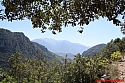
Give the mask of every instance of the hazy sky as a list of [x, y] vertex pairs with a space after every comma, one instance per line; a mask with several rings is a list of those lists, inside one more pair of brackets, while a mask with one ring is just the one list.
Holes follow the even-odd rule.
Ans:
[[58, 35], [54, 35], [50, 32], [52, 31], [47, 30], [45, 33], [41, 33], [40, 31], [41, 30], [36, 28], [34, 29], [33, 30], [32, 25], [30, 21], [29, 20], [19, 21], [7, 22], [9, 21], [1, 21], [0, 19], [0, 28], [3, 28], [8, 29], [14, 32], [24, 32], [25, 35], [30, 38], [30, 40], [36, 39], [39, 38], [50, 38], [60, 40], [67, 40], [75, 43], [79, 43], [87, 46], [93, 46], [97, 44], [103, 43], [107, 43], [108, 42], [112, 39], [114, 39], [118, 37], [121, 38], [125, 36], [120, 32], [120, 27], [116, 27], [116, 26], [112, 24], [113, 23], [106, 20], [107, 19], [99, 18], [101, 19], [94, 21], [96, 22], [91, 22], [89, 25], [85, 26], [84, 27], [84, 32], [81, 34], [76, 31], [79, 29], [79, 26], [73, 27], [70, 26], [66, 28], [63, 28], [63, 32], [59, 33], [56, 34]]

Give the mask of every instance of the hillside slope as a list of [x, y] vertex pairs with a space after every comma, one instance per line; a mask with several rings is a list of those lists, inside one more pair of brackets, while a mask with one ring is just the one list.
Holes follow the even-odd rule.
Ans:
[[18, 52], [20, 53], [22, 57], [31, 58], [32, 58], [38, 54], [38, 53], [43, 52], [44, 52], [43, 55], [44, 58], [45, 56], [47, 60], [50, 60], [56, 57], [57, 55], [49, 51], [48, 50], [46, 47], [34, 42], [31, 42], [28, 37], [25, 36], [24, 33], [20, 32], [12, 32], [8, 30], [4, 29], [0, 29], [0, 67], [6, 67], [8, 66], [7, 62], [8, 64], [8, 60], [12, 54]]
[[91, 55], [92, 56], [96, 53], [100, 53], [103, 49], [104, 47], [105, 49], [106, 44], [99, 44], [97, 45], [96, 45], [83, 52], [82, 55], [85, 56]]

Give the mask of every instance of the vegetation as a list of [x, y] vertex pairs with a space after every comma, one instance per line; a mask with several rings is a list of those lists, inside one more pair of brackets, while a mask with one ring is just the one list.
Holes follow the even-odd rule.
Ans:
[[116, 52], [117, 53], [120, 55], [119, 57], [123, 58], [125, 54], [125, 38], [119, 39], [121, 38], [117, 38], [114, 40], [112, 40], [105, 45], [106, 44], [101, 44], [94, 46], [86, 51], [82, 53], [84, 54], [81, 55], [85, 56], [92, 55], [96, 55], [93, 53], [99, 53], [99, 55], [105, 57], [109, 59], [111, 58], [111, 55], [114, 56], [116, 55], [117, 56]]
[[[52, 61], [46, 61], [46, 59], [41, 55], [43, 54], [38, 54], [36, 58], [31, 60], [26, 59], [22, 59], [22, 58], [19, 53], [15, 53], [17, 54], [12, 55], [10, 59], [9, 60], [10, 65], [11, 63], [11, 68], [3, 78], [1, 78], [1, 83], [94, 83], [95, 79], [97, 79], [102, 75], [105, 73], [106, 64], [99, 64], [101, 60], [101, 58], [96, 56], [97, 57], [87, 57], [85, 58], [79, 54], [76, 55], [73, 62], [66, 59], [63, 59], [62, 63], [61, 64], [57, 62], [57, 59], [56, 59]], [[39, 59], [42, 57], [45, 59], [43, 60]]]
[[117, 51], [112, 54], [111, 55], [111, 59], [114, 60], [118, 60], [122, 58], [121, 55], [122, 54], [118, 51]]
[[106, 44], [99, 44], [97, 45], [96, 45], [83, 52], [82, 55], [86, 57], [86, 56], [90, 55], [93, 56], [98, 53], [102, 53], [101, 52], [106, 46]]
[[[114, 61], [121, 59], [124, 54], [125, 46], [125, 38], [122, 39], [118, 38], [108, 43], [102, 51], [101, 53], [96, 54], [92, 56], [83, 57], [83, 56], [79, 54], [75, 55], [74, 59], [73, 61], [67, 58], [61, 58], [57, 59], [55, 54], [48, 51], [45, 47], [34, 42], [34, 43], [30, 41], [27, 37], [25, 37], [23, 33], [13, 33], [8, 30], [2, 29], [0, 29], [0, 55], [0, 83], [94, 83], [96, 79], [98, 79], [105, 73], [111, 76], [113, 80], [114, 79], [117, 78], [118, 74], [118, 69], [111, 65], [111, 62]], [[34, 53], [38, 54], [37, 56], [33, 56], [32, 53], [34, 54]], [[30, 56], [26, 54], [28, 54], [29, 52]], [[98, 46], [101, 47], [103, 46]]]
[[43, 54], [44, 58], [45, 56], [47, 60], [51, 60], [56, 57], [58, 57], [57, 55], [49, 51], [48, 50], [45, 46], [39, 44], [34, 42], [31, 42], [28, 37], [25, 36], [24, 33], [18, 32], [12, 32], [8, 30], [4, 29], [0, 29], [0, 67], [2, 67], [4, 69], [8, 69], [9, 67], [8, 59], [12, 56], [11, 55], [17, 52], [19, 52], [21, 56], [21, 57], [26, 58], [32, 58], [38, 54], [39, 53], [44, 52]]
[[[111, 66], [111, 61], [116, 61], [122, 58], [123, 53], [122, 53], [124, 49], [121, 49], [121, 44], [124, 45], [124, 39], [125, 38], [121, 39], [118, 38], [113, 41], [109, 42], [100, 54], [96, 54], [92, 56], [83, 57], [83, 56], [79, 54], [75, 55], [74, 59], [73, 61], [68, 59], [66, 55], [66, 58], [63, 58], [59, 61], [58, 57], [52, 60], [47, 60], [46, 56], [43, 55], [43, 53], [38, 54], [38, 55], [33, 58], [29, 59], [25, 57], [24, 59], [20, 53], [16, 53], [12, 55], [9, 59], [9, 62], [10, 66], [8, 70], [0, 69], [0, 83], [95, 83], [95, 80], [100, 79], [101, 76], [106, 73], [112, 77], [109, 79], [114, 79], [118, 78], [118, 68], [112, 65]], [[114, 47], [118, 47], [115, 50], [114, 49]], [[110, 44], [110, 49], [109, 47]], [[106, 55], [109, 54], [111, 55]], [[111, 50], [112, 48], [113, 50]], [[113, 73], [114, 72], [116, 73]]]
[[[121, 15], [122, 19], [124, 19], [125, 13], [124, 8], [125, 10], [125, 1], [123, 0], [46, 0], [42, 1], [38, 0], [31, 0], [33, 1], [27, 0], [2, 0], [1, 5], [4, 6], [4, 9], [0, 9], [0, 19], [4, 20], [5, 19], [12, 22], [14, 20], [24, 20], [25, 18], [29, 19], [32, 23], [34, 28], [38, 28], [36, 27], [42, 28], [41, 30], [43, 34], [46, 30], [47, 29], [52, 30], [52, 33], [55, 34], [57, 33], [54, 31], [62, 32], [62, 26], [68, 26], [70, 23], [73, 27], [77, 25], [83, 26], [84, 24], [88, 25], [91, 22], [99, 18], [100, 17], [106, 17], [108, 21], [112, 21], [116, 26], [119, 26], [121, 23], [120, 18], [117, 17], [120, 15]], [[124, 24], [121, 28], [121, 31], [125, 30], [124, 29]], [[78, 31], [81, 33], [83, 32], [83, 28], [80, 28], [82, 29]]]
[[[112, 40], [108, 43], [107, 43], [106, 47], [102, 50], [101, 54], [102, 56], [107, 58], [111, 58], [111, 54], [116, 55], [112, 53], [116, 52], [115, 53], [121, 53], [121, 56], [123, 59], [125, 52], [125, 38], [119, 39], [121, 38], [117, 38], [114, 40]], [[119, 55], [120, 55], [120, 54], [119, 54]]]
[[[63, 63], [59, 63], [57, 58], [56, 60], [50, 61], [48, 61], [54, 57], [49, 56], [50, 54], [53, 55], [46, 49], [41, 49], [46, 47], [40, 45], [36, 43], [30, 42], [28, 38], [26, 37], [21, 33], [19, 34], [15, 33], [11, 34], [11, 32], [6, 30], [0, 30], [0, 39], [1, 37], [0, 44], [1, 44], [0, 51], [0, 63], [7, 63], [7, 59], [9, 59], [9, 70], [4, 71], [4, 69], [0, 68], [0, 83], [92, 83], [102, 75], [106, 73], [112, 74], [112, 76], [117, 76], [117, 75], [116, 71], [118, 70], [110, 66], [110, 60], [114, 61], [118, 59], [123, 55], [124, 55], [125, 49], [125, 38], [122, 39], [118, 38], [113, 41], [109, 42], [100, 54], [97, 54], [94, 56], [83, 57], [82, 55], [78, 54], [75, 56], [74, 61], [70, 61], [69, 59], [65, 59], [65, 57], [61, 62]], [[73, 27], [77, 25], [83, 26], [84, 24], [88, 25], [91, 21], [93, 21], [100, 18], [98, 17], [106, 17], [107, 19], [108, 20], [113, 22], [116, 26], [120, 26], [121, 22], [118, 17], [120, 14], [123, 20], [124, 19], [125, 13], [124, 8], [125, 10], [125, 1], [123, 0], [43, 0], [3, 0], [0, 4], [4, 6], [4, 9], [0, 9], [0, 19], [4, 20], [7, 19], [7, 20], [12, 22], [14, 20], [23, 20], [26, 18], [30, 20], [31, 21], [34, 28], [41, 28], [42, 33], [44, 33], [47, 29], [52, 30], [53, 35], [57, 33], [54, 31], [62, 32], [62, 26], [68, 26], [70, 23]], [[46, 54], [39, 54], [33, 58], [28, 58], [34, 56], [31, 54], [36, 54], [42, 51]], [[121, 30], [124, 34], [125, 27], [125, 24], [122, 25]], [[81, 26], [81, 30], [77, 31], [81, 33], [83, 32], [83, 28]], [[26, 53], [32, 56], [27, 56], [25, 57]], [[11, 56], [10, 58], [10, 54], [14, 54]], [[20, 39], [25, 39], [21, 41], [20, 40]], [[8, 53], [10, 53], [9, 55], [8, 57]], [[115, 73], [111, 73], [114, 72], [115, 70]]]

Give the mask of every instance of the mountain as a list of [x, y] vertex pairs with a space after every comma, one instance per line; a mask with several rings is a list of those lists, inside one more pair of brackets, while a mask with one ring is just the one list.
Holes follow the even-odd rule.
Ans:
[[48, 50], [45, 46], [39, 44], [34, 42], [31, 42], [28, 37], [25, 36], [24, 33], [20, 32], [12, 32], [6, 29], [1, 29], [0, 27], [0, 67], [5, 68], [3, 67], [7, 67], [9, 66], [8, 64], [8, 60], [11, 56], [12, 54], [18, 52], [20, 53], [22, 57], [31, 58], [32, 58], [38, 54], [38, 53], [43, 52], [43, 57], [44, 57], [48, 60], [50, 60], [56, 57], [58, 57], [57, 55], [49, 51]]
[[96, 45], [83, 52], [82, 55], [85, 56], [91, 55], [91, 56], [95, 54], [96, 53], [100, 53], [106, 46], [106, 44], [100, 44]]
[[47, 38], [40, 38], [42, 39], [37, 39], [33, 40], [33, 41], [38, 43], [47, 47], [48, 49], [49, 50], [55, 53], [69, 53], [74, 54], [81, 53], [86, 50], [88, 49], [88, 47], [78, 43], [74, 43], [64, 40], [58, 40]]

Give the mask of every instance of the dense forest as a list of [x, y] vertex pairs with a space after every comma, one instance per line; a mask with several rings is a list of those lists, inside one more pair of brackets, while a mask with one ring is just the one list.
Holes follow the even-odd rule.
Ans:
[[[0, 46], [1, 50], [0, 51], [0, 61], [1, 65], [0, 72], [0, 83], [95, 83], [95, 80], [100, 78], [105, 73], [110, 76], [110, 79], [118, 79], [119, 77], [118, 72], [118, 68], [112, 65], [113, 62], [117, 61], [121, 61], [122, 57], [124, 57], [125, 46], [125, 38], [119, 39], [121, 38], [118, 38], [114, 40], [112, 40], [108, 43], [106, 45], [103, 49], [98, 46], [96, 46], [102, 50], [102, 51], [99, 52], [94, 54], [91, 56], [89, 55], [85, 57], [84, 56], [79, 54], [75, 55], [73, 60], [68, 59], [67, 56], [67, 55], [63, 58], [56, 55], [54, 55], [54, 53], [48, 51], [45, 47], [34, 42], [32, 42], [26, 37], [25, 37], [23, 33], [11, 32], [9, 30], [1, 29], [0, 30], [0, 40], [1, 44]], [[34, 49], [32, 46], [34, 46], [36, 50], [34, 51], [39, 52], [34, 56], [32, 52], [30, 50]], [[15, 49], [13, 48], [17, 48], [18, 45], [18, 49]], [[21, 43], [22, 40], [24, 44]], [[30, 55], [27, 54], [29, 53]], [[9, 64], [4, 64], [7, 63]], [[10, 66], [5, 66], [8, 65]]]

